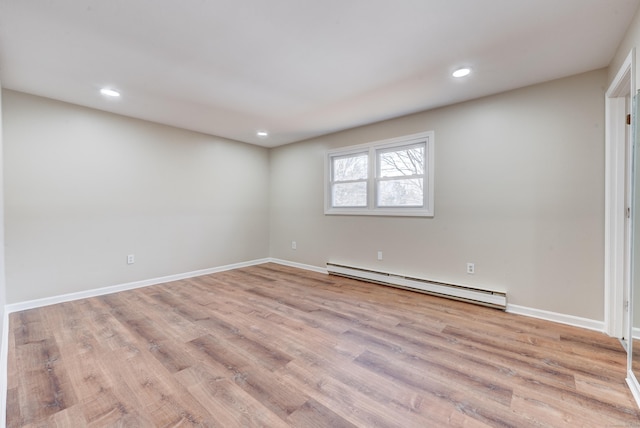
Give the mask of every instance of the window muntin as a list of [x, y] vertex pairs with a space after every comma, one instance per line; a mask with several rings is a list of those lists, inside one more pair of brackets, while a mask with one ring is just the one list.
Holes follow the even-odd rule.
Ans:
[[325, 214], [411, 216], [433, 216], [434, 133], [430, 131], [407, 136], [329, 151], [327, 157], [325, 196]]

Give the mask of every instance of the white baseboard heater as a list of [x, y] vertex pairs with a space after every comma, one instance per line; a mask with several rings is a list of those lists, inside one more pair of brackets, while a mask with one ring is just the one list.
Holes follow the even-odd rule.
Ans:
[[485, 290], [458, 285], [432, 281], [393, 274], [352, 267], [331, 263], [327, 263], [327, 269], [330, 274], [411, 290], [481, 305], [504, 310], [506, 309], [506, 293], [497, 291]]

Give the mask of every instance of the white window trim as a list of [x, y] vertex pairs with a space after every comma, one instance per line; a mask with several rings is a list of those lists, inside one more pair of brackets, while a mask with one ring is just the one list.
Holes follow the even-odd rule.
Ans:
[[[424, 132], [337, 149], [329, 150], [325, 158], [325, 172], [324, 211], [326, 215], [356, 215], [379, 216], [399, 216], [434, 217], [434, 177], [435, 165], [434, 158], [435, 148], [433, 131]], [[376, 207], [376, 196], [375, 191], [377, 161], [376, 150], [415, 144], [420, 142], [426, 142], [427, 170], [425, 174], [425, 192], [429, 192], [425, 196], [425, 207], [402, 207], [384, 208]], [[367, 183], [367, 207], [345, 208], [331, 207], [331, 157], [360, 153], [366, 150], [369, 154], [369, 175]]]

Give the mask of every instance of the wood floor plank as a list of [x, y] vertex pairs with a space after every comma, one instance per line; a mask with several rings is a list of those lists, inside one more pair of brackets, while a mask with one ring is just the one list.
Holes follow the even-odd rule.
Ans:
[[[143, 411], [145, 403], [140, 400], [140, 396], [135, 394], [123, 378], [123, 374], [119, 371], [111, 373], [110, 387], [102, 387], [95, 394], [84, 396], [81, 407], [89, 427], [120, 426], [126, 427], [127, 426], [136, 427], [153, 426], [152, 422], [148, 415]], [[100, 361], [102, 366], [107, 366], [105, 362]]]
[[640, 413], [625, 383], [626, 355], [618, 341], [599, 333], [398, 289], [269, 263], [10, 314], [7, 389], [7, 427], [142, 427], [165, 426], [239, 427], [491, 427], [640, 426]]
[[[135, 337], [117, 317], [117, 310], [108, 303], [112, 300], [107, 300], [108, 296], [102, 296], [97, 298], [87, 299], [97, 310], [87, 317], [90, 321], [87, 326], [93, 333], [96, 338], [101, 344], [103, 348], [107, 348], [112, 351], [117, 350], [128, 349], [132, 352], [137, 352]], [[117, 300], [114, 305], [118, 304]]]
[[[14, 333], [9, 326], [8, 344], [7, 355], [8, 360], [7, 363], [7, 390], [13, 390], [18, 387], [19, 379], [19, 372], [17, 368], [16, 348], [16, 341]], [[9, 320], [10, 327], [12, 324]], [[13, 318], [10, 315], [10, 320]]]
[[18, 370], [24, 374], [24, 381], [19, 381], [18, 394], [22, 417], [25, 422], [29, 423], [56, 413], [76, 404], [77, 398], [66, 371], [65, 364], [62, 360], [55, 340], [47, 339], [36, 342], [30, 342], [17, 347], [16, 357]]
[[357, 425], [355, 425], [334, 413], [333, 411], [314, 400], [310, 399], [299, 409], [291, 415], [289, 416], [288, 420], [295, 426], [315, 428], [329, 427], [336, 428], [357, 428]]
[[[7, 398], [6, 409], [7, 417], [6, 426], [9, 428], [24, 426], [25, 422], [24, 418], [22, 414], [21, 401], [19, 396], [18, 387], [17, 387], [7, 389]], [[22, 401], [22, 406], [26, 405]]]
[[133, 410], [130, 406], [122, 402], [110, 388], [104, 388], [84, 396], [81, 408], [87, 425], [100, 426], [107, 426], [118, 423], [121, 420], [130, 415]]
[[209, 409], [210, 414], [217, 419], [216, 426], [229, 427], [287, 427], [286, 423], [274, 413], [231, 380], [225, 377], [211, 376], [207, 369], [201, 366], [188, 369], [181, 373], [182, 378], [187, 377], [188, 389], [196, 400], [205, 408]]
[[140, 355], [130, 358], [123, 358], [117, 355], [111, 355], [117, 361], [122, 373], [121, 381], [125, 382], [142, 405], [145, 413], [155, 426], [176, 426], [180, 423], [184, 423], [190, 426], [197, 426], [206, 422], [209, 418], [208, 412], [201, 406], [189, 399], [189, 395], [176, 379], [168, 375], [163, 366], [153, 358], [141, 353]]
[[417, 389], [444, 401], [453, 406], [467, 416], [493, 426], [518, 426], [518, 418], [512, 415], [508, 405], [498, 403], [490, 398], [490, 388], [482, 395], [467, 393], [465, 388], [464, 392], [454, 387], [455, 383], [431, 376], [428, 370], [413, 367], [370, 351], [366, 351], [356, 359], [357, 363], [370, 370], [391, 379], [395, 379], [410, 388]]
[[368, 389], [364, 386], [370, 383], [372, 376], [367, 374], [365, 381], [361, 384], [345, 381], [347, 374], [336, 368], [328, 369], [324, 368], [304, 366], [292, 362], [281, 372], [280, 376], [296, 389], [303, 391], [315, 401], [330, 409], [339, 417], [357, 426], [393, 427], [400, 426], [409, 428], [426, 426], [438, 420], [432, 417], [428, 419], [422, 418], [415, 410], [416, 402], [420, 402], [422, 398], [415, 394], [408, 399], [413, 402], [412, 409], [400, 409], [398, 403], [393, 401], [389, 392], [389, 382], [379, 378], [376, 390]]
[[26, 425], [26, 427], [30, 428], [75, 427], [83, 427], [87, 426], [86, 421], [79, 407], [71, 407], [53, 414], [45, 420], [36, 422]]
[[44, 340], [47, 338], [47, 330], [43, 322], [41, 312], [29, 310], [11, 314], [10, 319], [14, 319], [15, 328], [11, 329], [17, 346]]

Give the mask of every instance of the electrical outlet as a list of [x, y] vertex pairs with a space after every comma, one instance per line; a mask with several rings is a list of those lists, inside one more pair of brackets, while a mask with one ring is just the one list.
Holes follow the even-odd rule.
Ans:
[[131, 254], [127, 256], [127, 264], [134, 264], [135, 262], [135, 255], [133, 254]]
[[382, 259], [383, 261], [383, 255], [382, 251], [378, 251], [377, 254], [377, 260], [381, 261]]
[[466, 268], [467, 275], [468, 274], [474, 274], [475, 272], [475, 264], [473, 263], [467, 263]]
[[291, 241], [291, 248], [292, 250], [296, 250], [297, 249], [297, 245], [296, 241]]

